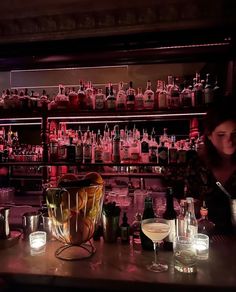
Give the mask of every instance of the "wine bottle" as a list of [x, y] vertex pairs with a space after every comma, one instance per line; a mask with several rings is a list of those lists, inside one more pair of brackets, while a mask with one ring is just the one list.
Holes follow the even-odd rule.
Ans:
[[173, 189], [172, 187], [168, 187], [167, 189], [166, 196], [166, 208], [163, 214], [163, 218], [167, 220], [168, 220], [170, 226], [170, 230], [169, 234], [164, 240], [163, 244], [163, 248], [167, 250], [173, 250], [173, 243], [176, 233], [175, 220], [176, 222], [176, 212], [174, 208], [174, 204]]
[[191, 197], [186, 197], [187, 207], [184, 220], [185, 229], [185, 233], [186, 237], [191, 237], [195, 235], [198, 231], [198, 223], [195, 215], [194, 204], [194, 199]]
[[128, 220], [126, 212], [124, 212], [122, 220], [122, 225], [121, 223], [120, 228], [121, 242], [124, 243], [129, 243], [130, 227], [129, 223], [128, 225]]
[[[153, 201], [151, 196], [147, 196], [145, 199], [144, 204], [144, 210], [142, 218], [142, 220], [152, 218], [156, 217], [155, 216], [153, 208]], [[140, 232], [140, 236], [142, 248], [145, 250], [153, 250], [153, 244], [152, 240], [145, 235], [141, 228]]]

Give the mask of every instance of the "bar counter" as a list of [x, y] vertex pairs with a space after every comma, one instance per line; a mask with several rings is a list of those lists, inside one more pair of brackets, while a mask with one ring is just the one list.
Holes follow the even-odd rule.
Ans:
[[[7, 291], [11, 289], [17, 289], [17, 291], [109, 291], [187, 291], [198, 291], [202, 289], [210, 291], [236, 291], [236, 238], [222, 238], [220, 236], [210, 243], [209, 258], [210, 259], [198, 262], [198, 270], [196, 274], [184, 274], [174, 270], [173, 261], [173, 253], [169, 251], [160, 250], [158, 256], [169, 264], [169, 271], [161, 273], [156, 273], [146, 270], [146, 265], [152, 261], [154, 255], [152, 251], [144, 251], [139, 248], [134, 249], [132, 244], [126, 245], [119, 242], [111, 244], [104, 243], [103, 239], [94, 242], [97, 251], [90, 258], [77, 261], [69, 261], [61, 260], [55, 257], [55, 250], [64, 244], [56, 240], [48, 242], [46, 246], [45, 252], [38, 255], [32, 255], [29, 244], [20, 238], [14, 246], [0, 249], [0, 291]], [[71, 250], [73, 253], [78, 251]]]

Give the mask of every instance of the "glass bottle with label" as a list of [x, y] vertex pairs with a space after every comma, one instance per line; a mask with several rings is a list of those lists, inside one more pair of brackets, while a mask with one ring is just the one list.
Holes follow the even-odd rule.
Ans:
[[185, 230], [185, 236], [189, 237], [193, 237], [198, 231], [198, 223], [195, 214], [194, 203], [194, 199], [191, 197], [187, 197], [186, 200], [187, 207], [186, 205], [186, 211], [184, 220]]
[[134, 111], [135, 107], [135, 89], [133, 87], [133, 83], [131, 80], [129, 83], [129, 87], [126, 92], [127, 98], [127, 110]]
[[161, 165], [167, 165], [168, 163], [168, 147], [166, 147], [164, 141], [162, 141], [160, 146], [157, 148], [158, 154], [158, 164]]
[[178, 151], [176, 146], [175, 145], [175, 141], [173, 141], [172, 140], [171, 145], [168, 149], [168, 163], [171, 164], [176, 164], [177, 162], [177, 153]]
[[178, 148], [177, 163], [181, 164], [185, 164], [187, 159], [187, 152], [184, 146], [184, 141], [181, 141], [180, 146], [179, 150]]
[[91, 133], [88, 127], [86, 134], [85, 132], [85, 137], [83, 145], [83, 159], [84, 163], [91, 163], [92, 161], [92, 146], [91, 137]]
[[137, 90], [137, 94], [135, 96], [135, 110], [139, 111], [144, 109], [144, 97], [142, 92], [142, 88], [140, 86]]
[[125, 110], [126, 110], [127, 104], [127, 97], [124, 89], [124, 85], [123, 82], [119, 82], [117, 95], [116, 98], [116, 110], [120, 111]]
[[160, 80], [158, 80], [156, 95], [157, 95], [157, 109], [160, 110], [164, 110], [168, 108], [167, 101], [167, 93], [165, 89], [165, 82]]
[[148, 79], [146, 89], [144, 93], [144, 109], [149, 110], [153, 110], [154, 108], [154, 92], [151, 88], [151, 81], [149, 80]]
[[[153, 208], [153, 201], [151, 196], [147, 196], [145, 199], [144, 204], [144, 210], [142, 218], [142, 220], [151, 218], [155, 218], [155, 216]], [[140, 232], [140, 236], [142, 248], [145, 250], [153, 250], [153, 244], [152, 240], [145, 235], [141, 228]]]
[[174, 204], [173, 189], [172, 187], [168, 187], [167, 189], [166, 196], [166, 208], [163, 214], [163, 218], [169, 221], [170, 229], [169, 235], [164, 239], [163, 245], [164, 249], [169, 250], [173, 250], [173, 242], [176, 235], [176, 212], [174, 208]]
[[120, 226], [120, 230], [121, 242], [124, 243], [129, 243], [130, 233], [130, 225], [128, 224], [128, 220], [126, 212], [124, 212], [122, 220], [122, 224]]
[[108, 89], [108, 94], [106, 100], [106, 106], [107, 110], [111, 110], [111, 111], [116, 109], [116, 98], [114, 94], [113, 87], [114, 86], [110, 83], [109, 82]]
[[200, 79], [200, 74], [198, 73], [196, 73], [196, 82], [194, 86], [195, 101], [195, 105], [196, 107], [200, 107], [204, 105], [205, 104], [205, 100], [204, 95], [203, 86]]
[[179, 236], [185, 236], [185, 229], [184, 229], [185, 227], [184, 222], [186, 210], [186, 200], [182, 199], [180, 202], [180, 212], [178, 216], [177, 215], [176, 224], [176, 235]]
[[97, 137], [96, 142], [94, 149], [94, 157], [95, 163], [99, 163], [103, 162], [103, 149], [101, 136], [100, 131], [100, 129], [98, 129]]
[[143, 133], [143, 137], [141, 143], [141, 161], [144, 163], [149, 163], [149, 143], [148, 134], [146, 130]]
[[213, 235], [215, 224], [208, 219], [208, 210], [204, 205], [200, 210], [201, 218], [199, 218], [198, 223], [198, 232], [201, 233], [205, 234], [209, 236]]
[[77, 94], [78, 92], [78, 106], [81, 107], [79, 108], [83, 110], [87, 109], [87, 103], [86, 94], [84, 90], [84, 85], [83, 80], [80, 80], [79, 88]]
[[120, 161], [120, 139], [119, 126], [117, 125], [115, 125], [114, 128], [113, 146], [112, 157], [112, 161], [116, 163], [119, 163]]
[[140, 247], [141, 245], [140, 233], [141, 229], [141, 225], [142, 215], [140, 213], [136, 213], [133, 221], [130, 227], [130, 231], [132, 236], [132, 240], [134, 248]]
[[96, 92], [94, 99], [95, 101], [95, 110], [104, 110], [105, 106], [105, 95], [103, 93], [102, 88], [98, 88], [97, 94]]
[[213, 101], [213, 90], [212, 86], [210, 82], [210, 74], [208, 74], [210, 73], [206, 74], [206, 82], [204, 90], [205, 99], [205, 103], [206, 105], [210, 105]]
[[73, 142], [73, 137], [69, 137], [69, 144], [67, 146], [67, 161], [70, 162], [75, 162], [75, 158], [76, 152], [75, 145], [71, 142]]
[[151, 139], [149, 143], [149, 162], [153, 163], [157, 163], [157, 149], [158, 145], [156, 141], [156, 135], [155, 130], [153, 127], [151, 134]]
[[182, 107], [185, 108], [189, 108], [193, 106], [192, 103], [192, 91], [190, 87], [188, 85], [186, 79], [184, 82], [184, 88], [181, 92], [180, 97], [180, 102]]
[[76, 138], [75, 145], [76, 157], [75, 155], [76, 162], [81, 163], [83, 162], [83, 137], [82, 132], [80, 126], [77, 134], [76, 132]]
[[92, 82], [90, 81], [88, 81], [87, 84], [87, 86], [85, 90], [86, 99], [87, 109], [89, 110], [93, 110], [94, 108], [94, 90], [92, 86]]
[[104, 128], [103, 141], [102, 140], [103, 144], [103, 162], [111, 162], [111, 154], [112, 152], [111, 145], [110, 130], [107, 123]]

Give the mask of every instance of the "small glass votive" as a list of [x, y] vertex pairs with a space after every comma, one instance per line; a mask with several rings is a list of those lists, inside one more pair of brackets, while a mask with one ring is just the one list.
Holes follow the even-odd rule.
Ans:
[[197, 255], [197, 259], [202, 260], [207, 260], [209, 256], [209, 236], [201, 233], [199, 233], [194, 236], [194, 243], [196, 250]]
[[37, 232], [30, 233], [29, 237], [30, 247], [33, 254], [38, 253], [44, 252], [45, 250], [45, 248], [47, 236], [45, 231], [35, 231]]

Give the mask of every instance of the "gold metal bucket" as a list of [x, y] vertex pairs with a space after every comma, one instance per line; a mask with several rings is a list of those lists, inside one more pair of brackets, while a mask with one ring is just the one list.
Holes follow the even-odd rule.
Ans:
[[92, 237], [97, 224], [101, 217], [102, 206], [103, 202], [104, 190], [103, 184], [99, 184], [82, 187], [52, 188], [48, 188], [46, 192], [46, 199], [49, 215], [52, 220], [52, 228], [53, 234], [58, 240], [70, 245], [80, 245], [89, 241]]

